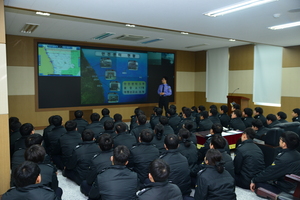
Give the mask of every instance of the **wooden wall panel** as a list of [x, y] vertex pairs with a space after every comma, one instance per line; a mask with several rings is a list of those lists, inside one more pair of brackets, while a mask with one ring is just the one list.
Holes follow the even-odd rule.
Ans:
[[193, 52], [181, 51], [177, 51], [176, 54], [176, 71], [180, 71], [195, 72], [195, 53]]
[[2, 135], [1, 137], [0, 144], [1, 148], [0, 155], [1, 160], [0, 165], [0, 173], [1, 177], [0, 186], [0, 195], [6, 192], [10, 187], [10, 161], [9, 142], [9, 137], [8, 118], [8, 114], [1, 114], [0, 117], [0, 131]]
[[5, 26], [4, 11], [4, 1], [2, 0], [0, 2], [0, 29], [2, 33], [0, 33], [0, 43], [5, 43], [6, 38], [5, 37]]
[[292, 120], [292, 116], [291, 114], [293, 109], [296, 108], [300, 108], [300, 97], [281, 97], [281, 107], [282, 111], [286, 113], [287, 115], [287, 121], [291, 122]]
[[34, 66], [34, 38], [30, 37], [26, 37], [18, 36], [7, 35], [7, 39], [6, 43], [7, 49], [7, 66]]
[[300, 46], [292, 46], [294, 47], [289, 47], [283, 48], [283, 67], [300, 67]]
[[195, 100], [194, 102], [195, 96], [195, 92], [177, 92], [176, 95], [176, 104], [175, 104], [177, 107], [177, 112], [181, 112], [181, 108], [184, 106], [189, 107], [191, 107], [195, 105]]
[[229, 63], [229, 70], [253, 70], [254, 68], [254, 45], [243, 45], [245, 46], [241, 46], [233, 47], [229, 48], [229, 56], [230, 54]]
[[195, 63], [196, 67], [195, 71], [198, 72], [206, 72], [206, 51], [198, 51], [200, 52], [196, 52], [195, 55], [195, 60], [196, 58]]

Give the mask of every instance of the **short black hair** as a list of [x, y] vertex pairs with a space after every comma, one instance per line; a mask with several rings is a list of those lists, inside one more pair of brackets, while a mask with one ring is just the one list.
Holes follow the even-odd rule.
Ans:
[[238, 117], [242, 117], [242, 113], [241, 110], [237, 109], [233, 111], [232, 112]]
[[122, 115], [118, 113], [117, 112], [114, 116], [114, 120], [117, 122], [118, 121], [122, 121]]
[[220, 135], [213, 135], [211, 139], [211, 143], [215, 149], [224, 149], [226, 145], [226, 139]]
[[9, 120], [9, 126], [11, 123], [20, 122], [18, 117], [10, 117]]
[[25, 159], [25, 160], [34, 162], [35, 163], [42, 163], [44, 160], [46, 153], [46, 152], [43, 146], [39, 145], [40, 144], [36, 144], [31, 146], [27, 149], [26, 150], [24, 155]]
[[149, 171], [155, 182], [163, 182], [167, 181], [170, 173], [170, 168], [169, 166], [164, 160], [160, 159], [156, 159], [150, 163]]
[[109, 115], [110, 114], [110, 110], [106, 108], [103, 108], [101, 112], [101, 113], [104, 117], [104, 115]]
[[118, 123], [115, 127], [117, 133], [121, 133], [126, 131], [127, 126], [126, 125], [124, 122], [119, 122], [121, 123]]
[[250, 108], [244, 108], [244, 110], [243, 110], [245, 114], [249, 117], [252, 117], [253, 113], [253, 110]]
[[252, 126], [259, 128], [263, 127], [263, 124], [261, 120], [259, 119], [254, 119], [252, 122]]
[[299, 146], [299, 135], [292, 131], [287, 131], [283, 133], [282, 132], [281, 137], [282, 141], [286, 143], [288, 149], [294, 150], [295, 149]]
[[125, 165], [128, 160], [129, 156], [130, 156], [130, 152], [127, 147], [123, 145], [121, 145], [117, 146], [114, 150], [113, 155], [113, 159], [114, 165]]
[[194, 122], [190, 120], [185, 120], [184, 125], [185, 129], [189, 130], [190, 132], [192, 130], [194, 125], [193, 126]]
[[22, 124], [18, 121], [14, 122], [11, 122], [9, 125], [10, 130], [14, 132], [19, 131], [20, 128]]
[[83, 114], [83, 111], [79, 110], [76, 110], [74, 113], [75, 118], [82, 118]]
[[169, 109], [174, 109], [175, 113], [176, 113], [176, 109], [177, 109], [176, 105], [172, 104], [169, 106]]
[[161, 77], [166, 80], [167, 81], [168, 81], [168, 77], [166, 76]]
[[266, 117], [267, 120], [271, 120], [273, 122], [277, 120], [277, 117], [273, 114], [268, 114]]
[[18, 167], [14, 170], [13, 175], [15, 181], [16, 187], [25, 187], [29, 185], [35, 184], [38, 176], [39, 176], [40, 172], [41, 171], [39, 167], [36, 163], [29, 161], [25, 161]]
[[72, 131], [76, 130], [77, 126], [77, 123], [75, 121], [71, 120], [70, 120], [66, 122], [65, 125], [65, 129], [68, 131]]
[[53, 115], [52, 117], [51, 115], [48, 119], [48, 121], [49, 125], [53, 125], [52, 122]]
[[224, 169], [223, 165], [221, 163], [222, 155], [219, 150], [215, 149], [209, 149], [206, 154], [205, 156], [207, 160], [209, 165], [215, 166], [218, 172], [219, 173], [223, 173]]
[[217, 123], [213, 124], [211, 128], [214, 134], [221, 134], [223, 131], [223, 127], [220, 123]]
[[210, 105], [210, 109], [216, 109], [217, 111], [217, 106], [213, 104], [214, 105]]
[[263, 114], [263, 109], [260, 107], [256, 107], [254, 110], [260, 114]]
[[61, 126], [62, 124], [62, 117], [59, 115], [55, 115], [51, 117], [53, 118], [51, 120], [53, 125], [57, 127], [57, 126]]
[[208, 113], [205, 109], [205, 111], [203, 111], [200, 113], [200, 117], [201, 115], [204, 119], [208, 118]]
[[217, 109], [213, 108], [211, 108], [209, 112], [214, 116], [218, 114], [218, 113]]
[[106, 151], [112, 149], [113, 145], [113, 140], [110, 134], [106, 133], [102, 134], [99, 138], [99, 146], [102, 151]]
[[99, 121], [100, 117], [101, 116], [97, 113], [92, 113], [90, 117], [91, 121], [94, 122]]
[[164, 142], [167, 148], [170, 149], [177, 149], [178, 147], [179, 141], [178, 136], [177, 136], [174, 134], [169, 134], [165, 136]]
[[25, 141], [25, 147], [28, 148], [33, 145], [36, 144], [37, 144], [41, 145], [43, 140], [43, 136], [39, 134], [35, 134], [37, 133], [33, 134], [32, 134], [27, 137]]
[[81, 134], [82, 140], [83, 141], [93, 141], [94, 137], [94, 135], [95, 135], [93, 131], [89, 129], [84, 130]]
[[236, 104], [232, 104], [232, 107], [236, 109], [240, 110], [241, 106], [239, 104], [235, 103]]
[[155, 111], [156, 115], [158, 116], [162, 115], [163, 111], [161, 108], [157, 108]]
[[192, 112], [191, 109], [186, 107], [186, 108], [183, 109], [183, 113], [184, 113], [186, 117], [190, 117]]
[[225, 113], [229, 112], [228, 111], [228, 106], [227, 105], [223, 105], [219, 108]]
[[255, 135], [255, 131], [250, 127], [247, 128], [242, 132], [246, 134], [248, 140], [249, 139], [254, 139]]
[[29, 136], [32, 132], [34, 129], [33, 125], [30, 123], [27, 123], [23, 124], [20, 128], [20, 134], [23, 136]]
[[184, 129], [180, 129], [178, 135], [179, 136], [181, 141], [183, 142], [185, 147], [190, 147], [191, 143], [189, 140], [189, 139], [191, 135], [192, 134], [188, 131], [190, 130]]
[[138, 118], [138, 123], [141, 125], [146, 124], [147, 121], [147, 117], [144, 115], [139, 115]]
[[166, 116], [162, 116], [159, 118], [159, 122], [163, 125], [167, 125], [169, 121], [169, 118], [165, 117]]
[[104, 124], [104, 129], [107, 130], [113, 130], [114, 128], [114, 123], [112, 119], [109, 119], [105, 121]]
[[300, 116], [300, 109], [299, 108], [295, 108], [294, 110], [293, 108], [293, 112], [299, 115], [297, 116]]
[[167, 113], [171, 116], [176, 114], [176, 111], [172, 108], [171, 108], [167, 110]]
[[280, 111], [276, 114], [281, 118], [279, 119], [286, 119], [287, 118], [287, 114], [284, 112]]
[[197, 113], [197, 107], [196, 106], [192, 106], [191, 109], [192, 111], [196, 111]]
[[141, 109], [139, 108], [135, 108], [134, 112], [137, 117], [138, 115], [138, 114]]
[[201, 105], [199, 107], [198, 105], [198, 110], [201, 111], [201, 112], [206, 110], [205, 106]]
[[141, 141], [144, 142], [148, 142], [148, 143], [152, 141], [154, 136], [152, 130], [148, 129], [143, 129], [140, 134]]
[[161, 140], [164, 132], [164, 126], [161, 124], [157, 124], [157, 126], [156, 124], [154, 128], [155, 134], [155, 136], [157, 140]]

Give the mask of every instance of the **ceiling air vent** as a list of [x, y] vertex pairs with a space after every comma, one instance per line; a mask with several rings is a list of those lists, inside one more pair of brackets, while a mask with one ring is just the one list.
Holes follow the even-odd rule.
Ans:
[[116, 33], [107, 32], [105, 33], [104, 33], [98, 36], [91, 38], [94, 40], [101, 40], [105, 38], [109, 37], [115, 34]]
[[145, 44], [156, 42], [164, 40], [162, 38], [158, 38], [156, 39], [150, 40], [142, 42], [140, 43]]
[[115, 38], [112, 39], [115, 39], [120, 40], [133, 41], [137, 41], [142, 40], [147, 38], [149, 38], [145, 36], [131, 35], [122, 35], [120, 36], [119, 36]]
[[184, 48], [190, 49], [188, 48], [193, 48], [209, 45], [207, 44], [200, 44], [198, 45], [188, 46]]
[[23, 28], [22, 28], [20, 32], [25, 33], [32, 33], [39, 25], [40, 24], [26, 23]]

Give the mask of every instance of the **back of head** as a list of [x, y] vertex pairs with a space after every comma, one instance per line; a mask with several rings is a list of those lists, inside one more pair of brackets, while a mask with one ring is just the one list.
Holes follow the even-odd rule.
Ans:
[[299, 108], [295, 108], [294, 110], [293, 108], [293, 112], [299, 115], [297, 116], [300, 116], [300, 109]]
[[167, 117], [163, 116], [162, 115], [159, 119], [159, 122], [163, 125], [167, 125], [169, 121], [169, 119]]
[[20, 122], [16, 121], [17, 122], [11, 122], [9, 125], [10, 130], [14, 132], [16, 131], [20, 131], [19, 130], [22, 124]]
[[113, 130], [114, 128], [114, 124], [113, 120], [109, 119], [105, 121], [104, 124], [104, 129], [107, 130]]
[[145, 112], [143, 110], [139, 110], [137, 114], [137, 117], [141, 115], [145, 115]]
[[155, 112], [157, 116], [161, 116], [163, 112], [164, 111], [160, 108], [157, 108]]
[[231, 106], [235, 109], [241, 110], [239, 109], [241, 108], [239, 104], [236, 103]]
[[287, 131], [283, 133], [282, 132], [281, 137], [282, 141], [286, 143], [288, 149], [294, 150], [295, 149], [299, 146], [299, 138], [298, 134], [294, 133], [296, 132], [291, 131]]
[[193, 123], [194, 125], [193, 121], [189, 120], [186, 120], [184, 124], [185, 129], [188, 129], [186, 130], [191, 131], [193, 128]]
[[165, 161], [160, 159], [156, 159], [150, 163], [149, 171], [155, 182], [164, 182], [168, 180], [169, 175], [170, 171], [170, 167], [169, 166]]
[[263, 109], [261, 107], [257, 107], [254, 109], [257, 113], [262, 114], [263, 114]]
[[259, 128], [263, 127], [263, 123], [262, 122], [260, 119], [254, 119], [252, 122], [252, 126], [255, 127]]
[[214, 116], [218, 114], [218, 112], [215, 108], [211, 108], [209, 112]]
[[51, 120], [53, 125], [57, 127], [57, 126], [61, 126], [62, 124], [62, 117], [58, 115], [54, 115], [54, 117], [53, 115]]
[[65, 129], [68, 131], [72, 131], [76, 130], [77, 126], [77, 123], [75, 121], [71, 120], [70, 120], [66, 122], [65, 125]]
[[252, 117], [253, 113], [253, 110], [250, 108], [244, 108], [244, 110], [243, 110], [245, 114], [249, 117]]
[[200, 113], [200, 117], [201, 116], [205, 119], [209, 118], [208, 117], [208, 112], [207, 111], [203, 111]]
[[138, 122], [141, 126], [142, 125], [146, 124], [147, 120], [147, 117], [144, 115], [139, 115], [138, 118]]
[[44, 158], [46, 154], [44, 147], [40, 145], [36, 144], [34, 145], [33, 145], [27, 149], [26, 150], [24, 155], [25, 159], [25, 160], [30, 161], [36, 163], [42, 163], [44, 160]]
[[40, 169], [36, 163], [28, 161], [25, 161], [18, 167], [14, 170], [13, 176], [15, 181], [16, 187], [25, 187], [29, 185], [35, 184], [38, 176], [39, 176], [41, 170]]
[[267, 120], [271, 120], [273, 122], [277, 120], [277, 117], [273, 114], [268, 114], [266, 117]]
[[52, 122], [53, 115], [52, 117], [51, 115], [48, 119], [48, 121], [49, 125], [53, 125]]
[[215, 105], [211, 105], [210, 108], [210, 110], [213, 109], [217, 110], [217, 106]]
[[245, 133], [247, 137], [247, 139], [252, 139], [250, 140], [254, 139], [255, 135], [255, 131], [250, 127], [249, 127], [245, 129], [243, 133]]
[[224, 113], [225, 115], [228, 111], [228, 106], [224, 105], [223, 104], [220, 108]]
[[169, 134], [165, 136], [164, 142], [166, 146], [169, 150], [172, 149], [177, 149], [178, 147], [179, 141], [178, 136], [177, 136], [174, 134]]
[[36, 144], [41, 145], [43, 140], [43, 136], [42, 136], [39, 134], [32, 134], [26, 138], [25, 143], [26, 148], [30, 148], [29, 147]]
[[34, 129], [33, 125], [30, 123], [27, 123], [23, 124], [20, 128], [20, 134], [23, 136], [29, 136], [32, 132]]
[[208, 166], [209, 165], [215, 166], [217, 170], [219, 173], [223, 173], [224, 169], [224, 168], [221, 162], [222, 156], [220, 152], [216, 149], [209, 149], [206, 154], [205, 157], [208, 162]]
[[138, 114], [141, 109], [139, 108], [135, 108], [134, 112], [137, 117], [138, 115]]
[[287, 114], [284, 112], [281, 111], [276, 114], [281, 118], [279, 119], [283, 119], [283, 120], [287, 118]]
[[156, 139], [159, 140], [161, 140], [164, 132], [164, 126], [161, 124], [157, 124], [154, 129]]
[[167, 113], [171, 116], [176, 114], [176, 112], [173, 108], [169, 108], [171, 109], [168, 109]]
[[82, 118], [83, 114], [83, 111], [79, 110], [76, 110], [74, 113], [75, 118]]
[[9, 126], [11, 123], [20, 122], [19, 119], [20, 118], [14, 117], [10, 117], [9, 120]]
[[198, 105], [198, 110], [201, 112], [206, 110], [205, 106], [201, 105], [199, 107]]
[[100, 120], [100, 115], [97, 113], [92, 113], [90, 117], [90, 118], [92, 122], [96, 122]]
[[221, 125], [222, 124], [216, 123], [212, 125], [212, 128], [211, 128], [214, 134], [221, 134], [223, 131], [223, 126]]
[[175, 112], [176, 114], [176, 111], [177, 107], [173, 104], [169, 106], [169, 109], [173, 109]]
[[126, 131], [126, 124], [123, 122], [121, 122], [117, 124], [115, 128], [117, 133], [122, 133]]
[[142, 142], [148, 142], [148, 143], [152, 141], [154, 136], [152, 130], [148, 129], [143, 129], [141, 132], [140, 137]]
[[186, 129], [180, 129], [178, 135], [180, 139], [184, 144], [185, 147], [190, 147], [191, 144], [189, 140], [188, 140], [190, 137], [190, 132]]
[[184, 108], [183, 112], [184, 114], [187, 118], [190, 117], [192, 112], [190, 108]]
[[127, 147], [123, 145], [121, 145], [117, 146], [114, 150], [113, 155], [113, 161], [114, 165], [125, 165], [128, 160], [130, 153], [130, 152]]
[[105, 108], [103, 109], [102, 109], [101, 113], [103, 116], [107, 115], [111, 114], [110, 113], [109, 109]]
[[232, 111], [237, 117], [241, 118], [242, 117], [242, 113], [241, 110], [237, 109], [233, 111]]
[[213, 135], [212, 139], [211, 140], [211, 144], [213, 145], [214, 149], [224, 149], [226, 145], [226, 141], [225, 138], [220, 135]]
[[94, 137], [94, 132], [92, 130], [88, 129], [85, 130], [81, 133], [82, 141], [93, 141]]
[[122, 115], [118, 113], [117, 112], [114, 116], [114, 118], [115, 122], [122, 121]]
[[102, 134], [99, 138], [99, 145], [101, 150], [103, 151], [107, 151], [111, 149], [112, 149], [113, 145], [113, 140], [111, 136], [109, 134], [106, 133]]
[[197, 112], [197, 110], [198, 110], [196, 106], [192, 106], [191, 110]]

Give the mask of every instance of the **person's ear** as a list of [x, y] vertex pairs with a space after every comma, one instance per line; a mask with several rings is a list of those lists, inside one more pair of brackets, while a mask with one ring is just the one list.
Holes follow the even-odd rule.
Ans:
[[114, 165], [113, 158], [113, 156], [111, 156], [110, 159], [112, 163], [112, 165]]
[[167, 151], [168, 149], [164, 143], [164, 147]]
[[36, 180], [36, 183], [34, 184], [38, 184], [41, 183], [41, 175], [40, 173]]
[[151, 174], [149, 173], [148, 172], [148, 177], [151, 182], [155, 182]]
[[128, 161], [126, 161], [125, 166], [128, 164]]

